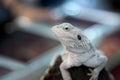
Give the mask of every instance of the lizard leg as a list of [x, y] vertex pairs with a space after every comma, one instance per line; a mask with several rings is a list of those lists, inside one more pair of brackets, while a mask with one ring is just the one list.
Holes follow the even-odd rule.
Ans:
[[102, 55], [98, 57], [98, 59], [101, 64], [97, 66], [94, 70], [90, 70], [91, 72], [92, 73], [88, 75], [92, 75], [91, 76], [90, 80], [97, 80], [98, 76], [100, 72], [104, 67], [107, 61], [108, 60], [106, 56]]
[[72, 80], [72, 79], [69, 72], [66, 70], [72, 67], [73, 66], [75, 66], [71, 63], [66, 62], [68, 61], [63, 61], [60, 66], [60, 70], [63, 78], [63, 80]]

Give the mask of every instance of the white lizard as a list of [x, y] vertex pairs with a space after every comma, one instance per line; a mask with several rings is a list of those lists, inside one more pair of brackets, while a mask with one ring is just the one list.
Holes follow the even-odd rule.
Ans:
[[63, 79], [66, 80], [72, 80], [72, 79], [69, 72], [68, 73], [67, 69], [75, 66], [77, 67], [78, 66], [84, 65], [89, 67], [93, 67], [95, 69], [93, 70], [89, 70], [92, 72], [87, 75], [91, 75], [91, 78], [88, 80], [97, 80], [98, 76], [100, 72], [104, 67], [108, 59], [104, 54], [103, 52], [96, 49], [93, 46], [90, 41], [84, 34], [81, 30], [76, 27], [75, 27], [68, 23], [62, 23], [64, 24], [57, 25], [52, 27], [52, 30], [58, 38], [65, 49], [64, 54], [63, 52], [62, 57], [63, 61], [60, 66], [60, 70], [62, 74]]

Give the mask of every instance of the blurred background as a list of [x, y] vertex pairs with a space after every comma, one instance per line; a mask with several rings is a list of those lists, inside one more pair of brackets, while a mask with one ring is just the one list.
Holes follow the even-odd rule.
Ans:
[[95, 46], [105, 52], [109, 59], [108, 63], [106, 67], [111, 72], [114, 77], [115, 80], [120, 80], [120, 26], [120, 1], [118, 0], [0, 0], [0, 80], [39, 80], [40, 78], [44, 73], [44, 72], [48, 67], [52, 59], [55, 54], [60, 54], [63, 50], [63, 49], [60, 43], [59, 43], [50, 29], [53, 26], [64, 22], [68, 22], [81, 29], [85, 32], [86, 36], [90, 39], [94, 46]]

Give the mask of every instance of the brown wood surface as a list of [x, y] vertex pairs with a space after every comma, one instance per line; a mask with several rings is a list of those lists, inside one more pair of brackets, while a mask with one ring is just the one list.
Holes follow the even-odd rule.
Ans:
[[[62, 61], [60, 56], [58, 57], [57, 58], [53, 66], [49, 67], [49, 69], [47, 73], [43, 75], [44, 77], [43, 76], [41, 80], [63, 80], [59, 69], [59, 65], [60, 65]], [[91, 77], [86, 74], [91, 72], [88, 70], [90, 68], [85, 66], [81, 66], [79, 67], [73, 67], [67, 70], [69, 71], [71, 75], [73, 80], [89, 80], [90, 78]], [[99, 78], [98, 76], [98, 80], [112, 80], [112, 79], [109, 72], [105, 69], [103, 69], [100, 73]]]

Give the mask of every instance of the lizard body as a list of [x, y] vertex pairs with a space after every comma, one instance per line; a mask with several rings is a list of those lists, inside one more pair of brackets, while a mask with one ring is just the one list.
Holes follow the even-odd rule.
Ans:
[[68, 23], [62, 23], [64, 24], [57, 25], [53, 27], [52, 26], [52, 30], [58, 38], [65, 49], [64, 54], [63, 52], [62, 57], [63, 61], [60, 66], [60, 70], [62, 74], [63, 79], [66, 80], [72, 80], [68, 71], [67, 70], [67, 69], [75, 66], [79, 66], [84, 65], [89, 67], [93, 67], [94, 69], [93, 71], [91, 70], [90, 69], [91, 73], [87, 75], [91, 75], [91, 76], [90, 80], [97, 80], [97, 78], [100, 72], [104, 67], [108, 59], [107, 58], [102, 51], [100, 51], [96, 49], [95, 48], [91, 43], [90, 41], [84, 34], [81, 30]]

